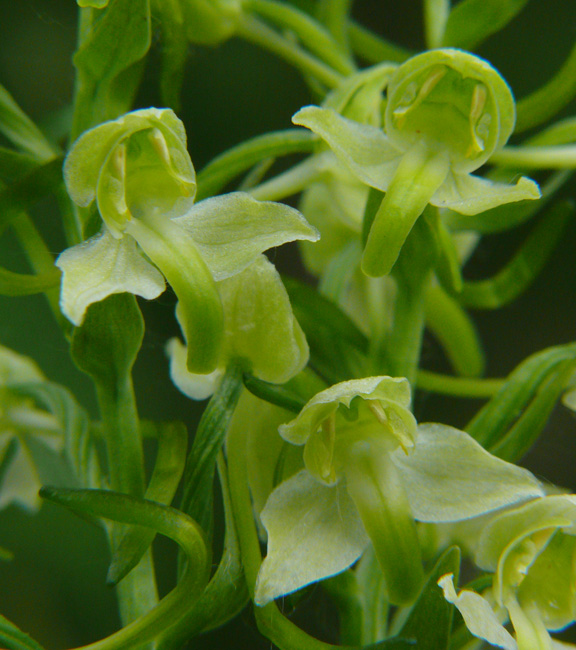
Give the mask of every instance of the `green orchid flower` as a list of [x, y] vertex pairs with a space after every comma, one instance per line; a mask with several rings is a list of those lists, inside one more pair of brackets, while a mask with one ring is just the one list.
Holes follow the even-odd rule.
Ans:
[[372, 377], [340, 383], [319, 393], [308, 402], [296, 419], [279, 427], [280, 435], [291, 444], [304, 445], [304, 469], [278, 485], [271, 494], [261, 514], [261, 520], [268, 534], [268, 554], [262, 565], [257, 582], [255, 602], [260, 605], [311, 583], [339, 573], [356, 561], [371, 541], [385, 578], [388, 598], [393, 604], [411, 603], [417, 595], [423, 579], [422, 562], [415, 521], [438, 523], [464, 520], [542, 494], [542, 490], [535, 478], [527, 471], [493, 457], [465, 433], [441, 424], [417, 425], [410, 409], [410, 385], [404, 378]]
[[353, 175], [367, 185], [386, 193], [373, 221], [362, 258], [362, 268], [366, 274], [377, 277], [387, 274], [395, 263], [404, 242], [415, 222], [428, 204], [447, 208], [463, 214], [475, 214], [509, 202], [539, 198], [540, 192], [535, 182], [522, 176], [515, 185], [494, 182], [471, 174], [489, 161], [491, 155], [502, 148], [513, 131], [515, 116], [514, 100], [508, 85], [494, 68], [478, 57], [456, 49], [431, 50], [414, 57], [396, 69], [389, 80], [383, 130], [370, 124], [347, 119], [331, 109], [312, 106], [301, 109], [293, 118], [294, 123], [309, 128], [321, 137]]
[[305, 336], [293, 314], [287, 293], [276, 268], [261, 254], [250, 266], [234, 276], [216, 283], [222, 301], [224, 316], [224, 338], [223, 349], [217, 369], [206, 376], [189, 372], [186, 365], [187, 353], [185, 345], [178, 338], [170, 339], [167, 349], [171, 360], [170, 369], [172, 380], [183, 393], [194, 399], [205, 399], [213, 393], [223, 376], [230, 361], [240, 363], [247, 372], [267, 382], [283, 384], [301, 371], [308, 361], [309, 351]]
[[53, 415], [36, 407], [32, 400], [19, 395], [16, 389], [21, 384], [36, 383], [46, 381], [42, 373], [32, 360], [0, 345], [0, 510], [13, 503], [32, 512], [39, 509], [41, 500], [38, 495], [38, 491], [42, 485], [39, 464], [47, 452], [59, 453], [64, 445], [64, 437], [61, 425]]
[[[494, 517], [487, 525], [478, 539], [475, 557], [476, 562], [481, 568], [495, 572], [492, 590], [484, 595], [464, 589], [457, 595], [451, 575], [443, 576], [439, 582], [447, 599], [455, 604], [472, 634], [507, 650], [549, 650], [558, 644], [548, 632], [561, 630], [576, 621], [576, 495], [551, 495], [528, 503]], [[511, 635], [504, 627], [498, 615], [501, 611], [511, 621], [515, 635]]]
[[297, 239], [317, 240], [318, 234], [296, 210], [280, 204], [256, 201], [246, 194], [237, 193], [216, 197], [194, 204], [196, 185], [194, 169], [186, 148], [186, 134], [182, 123], [171, 110], [151, 108], [130, 113], [116, 120], [105, 123], [83, 134], [70, 151], [65, 164], [65, 179], [70, 196], [80, 206], [87, 207], [95, 201], [104, 224], [98, 235], [63, 252], [56, 263], [63, 272], [61, 310], [76, 326], [81, 324], [88, 306], [114, 293], [129, 292], [152, 300], [164, 291], [166, 277], [179, 299], [179, 316], [188, 344], [187, 366], [192, 372], [209, 373], [214, 371], [219, 362], [224, 335], [223, 313], [216, 283], [241, 272], [266, 249]]

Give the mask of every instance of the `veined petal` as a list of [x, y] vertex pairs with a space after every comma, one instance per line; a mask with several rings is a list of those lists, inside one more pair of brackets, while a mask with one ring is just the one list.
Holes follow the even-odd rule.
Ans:
[[386, 191], [400, 161], [402, 152], [392, 146], [381, 129], [353, 121], [341, 116], [333, 110], [314, 106], [307, 106], [296, 113], [292, 119], [293, 123], [308, 128], [321, 137], [338, 157], [358, 179], [370, 186], [382, 191]]
[[533, 475], [524, 469], [495, 457], [490, 454], [466, 433], [442, 424], [426, 424], [418, 426], [414, 449], [408, 456], [399, 449], [392, 454], [395, 465], [399, 468], [415, 519], [426, 522], [438, 523], [456, 521], [473, 517], [534, 497], [544, 496], [543, 489]]
[[479, 594], [468, 590], [463, 590], [457, 595], [454, 587], [452, 574], [447, 574], [438, 581], [439, 586], [443, 589], [444, 595], [447, 601], [455, 605], [462, 616], [469, 631], [478, 638], [486, 640], [489, 644], [510, 650], [517, 650], [518, 646], [515, 640], [499, 621], [488, 601]]
[[86, 310], [90, 304], [100, 301], [112, 294], [127, 292], [149, 299], [155, 298], [165, 290], [164, 279], [158, 270], [144, 259], [138, 250], [133, 239], [127, 235], [117, 240], [107, 230], [103, 230], [100, 234], [78, 245], [64, 251], [56, 260], [56, 265], [63, 271], [63, 276], [60, 302], [62, 311], [71, 322], [78, 327], [82, 323]]
[[368, 544], [368, 538], [356, 509], [344, 486], [327, 487], [317, 482], [307, 471], [303, 470], [278, 486], [271, 494], [260, 517], [268, 533], [268, 554], [263, 563], [257, 580], [255, 604], [264, 605], [276, 598], [343, 571], [358, 559]]
[[496, 182], [470, 174], [457, 174], [453, 173], [448, 176], [444, 183], [431, 198], [430, 203], [438, 207], [451, 209], [461, 214], [474, 215], [507, 203], [525, 200], [532, 200], [540, 198], [541, 194], [537, 183], [526, 177], [521, 177], [515, 185]]
[[218, 368], [210, 374], [194, 374], [187, 370], [187, 350], [185, 345], [177, 338], [171, 338], [166, 345], [166, 351], [170, 360], [170, 375], [172, 380], [175, 385], [182, 393], [195, 400], [204, 400], [211, 396], [216, 390], [225, 372], [224, 368]]
[[267, 249], [295, 240], [317, 241], [320, 234], [311, 226], [297, 210], [279, 203], [258, 201], [245, 193], [237, 192], [204, 200], [194, 206], [186, 215], [174, 219], [193, 239], [206, 264], [216, 280], [223, 280], [242, 271], [262, 253]]

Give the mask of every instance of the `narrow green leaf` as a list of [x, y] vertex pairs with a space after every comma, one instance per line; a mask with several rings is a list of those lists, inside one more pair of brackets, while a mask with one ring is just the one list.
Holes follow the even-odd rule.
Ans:
[[463, 0], [453, 7], [448, 18], [442, 44], [445, 47], [454, 47], [469, 50], [473, 50], [487, 38], [502, 29], [522, 11], [528, 0]]
[[515, 132], [518, 133], [527, 130], [545, 122], [567, 105], [576, 95], [576, 44], [574, 44], [565, 62], [554, 76], [539, 89], [518, 101], [516, 107], [517, 115], [515, 127]]
[[8, 184], [14, 181], [18, 178], [30, 172], [39, 165], [33, 157], [28, 154], [20, 153], [4, 147], [0, 147], [0, 180]]
[[576, 344], [570, 344], [546, 349], [533, 355], [520, 364], [511, 374], [500, 390], [493, 397], [476, 415], [466, 427], [466, 431], [487, 449], [493, 448], [503, 437], [534, 397], [542, 385], [567, 361], [574, 361], [576, 357]]
[[186, 464], [181, 510], [196, 520], [210, 538], [212, 530], [212, 513], [214, 475], [217, 455], [222, 448], [230, 422], [242, 389], [242, 370], [238, 367], [232, 366], [228, 370], [215, 394], [211, 398], [199, 424]]
[[576, 365], [576, 360], [569, 360], [559, 365], [548, 379], [539, 386], [533, 399], [519, 419], [501, 439], [489, 449], [492, 454], [510, 462], [517, 462], [525, 455], [540, 436], [553, 409], [573, 376]]
[[468, 314], [460, 305], [457, 300], [444, 291], [441, 286], [435, 285], [428, 288], [425, 297], [425, 303], [426, 325], [441, 345], [455, 372], [464, 377], [478, 377], [482, 375], [485, 366], [482, 344], [473, 322]]
[[335, 304], [307, 285], [292, 278], [283, 277], [283, 279], [297, 320], [304, 331], [310, 350], [310, 365], [328, 382], [334, 384], [344, 380], [363, 375], [364, 355], [368, 347], [368, 340], [344, 312]]
[[[184, 468], [187, 444], [187, 430], [184, 424], [179, 422], [159, 422], [151, 423], [158, 441], [158, 447], [154, 469], [144, 497], [148, 500], [153, 501], [166, 505], [170, 505], [180, 481]], [[156, 534], [154, 530], [131, 527], [126, 532], [114, 550], [109, 569], [107, 579], [108, 584], [116, 584], [126, 576], [138, 563], [152, 542]]]
[[23, 632], [7, 619], [0, 615], [0, 643], [5, 650], [43, 650], [42, 646], [41, 646], [29, 636]]
[[511, 302], [528, 289], [540, 272], [551, 255], [557, 244], [574, 209], [574, 203], [567, 201], [554, 204], [541, 218], [512, 260], [498, 273], [491, 279], [473, 282], [465, 282], [458, 299], [464, 306], [474, 309], [497, 309]]
[[222, 494], [224, 509], [225, 528], [223, 553], [215, 573], [197, 602], [192, 603], [188, 609], [169, 630], [165, 631], [157, 642], [158, 650], [171, 650], [198, 634], [220, 627], [233, 618], [244, 608], [249, 599], [231, 507], [225, 465], [221, 455], [219, 461], [219, 475], [222, 486]]
[[198, 175], [197, 180], [198, 186], [197, 201], [215, 195], [236, 177], [263, 160], [296, 153], [312, 153], [317, 143], [317, 139], [312, 133], [299, 129], [289, 129], [284, 131], [273, 132], [259, 136], [244, 142], [228, 150], [211, 161]]
[[55, 191], [62, 182], [62, 158], [56, 158], [47, 163], [37, 167], [5, 188], [0, 191], [0, 230], [22, 212], [26, 212], [39, 201], [45, 198]]
[[124, 524], [139, 525], [150, 528], [172, 539], [181, 547], [187, 558], [186, 570], [176, 587], [151, 609], [114, 634], [106, 638], [103, 644], [108, 650], [130, 650], [144, 647], [177, 622], [199, 597], [208, 580], [210, 566], [208, 553], [202, 531], [194, 521], [183, 513], [173, 508], [149, 501], [114, 492], [101, 490], [68, 490], [46, 487], [41, 490], [42, 497], [80, 514], [107, 518]]
[[36, 160], [45, 163], [59, 154], [57, 148], [52, 146], [34, 123], [20, 108], [4, 87], [0, 85], [0, 132], [19, 149]]
[[444, 597], [442, 591], [437, 582], [444, 574], [453, 573], [457, 582], [460, 565], [460, 549], [454, 545], [446, 551], [437, 562], [430, 575], [420, 595], [398, 635], [407, 639], [415, 639], [418, 650], [444, 650], [448, 649], [454, 608]]
[[0, 295], [11, 296], [18, 296], [31, 295], [44, 292], [59, 285], [60, 281], [60, 273], [58, 269], [54, 268], [53, 272], [42, 273], [37, 275], [16, 273], [0, 267]]

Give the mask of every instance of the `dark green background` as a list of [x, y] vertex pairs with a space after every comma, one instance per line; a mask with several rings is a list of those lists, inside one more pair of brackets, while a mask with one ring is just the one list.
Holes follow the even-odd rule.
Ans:
[[[47, 506], [34, 518], [12, 508], [0, 514], [0, 545], [14, 550], [16, 557], [11, 564], [0, 564], [0, 610], [50, 650], [86, 644], [116, 629], [113, 593], [104, 586], [108, 555], [100, 531], [52, 506]], [[257, 134], [290, 126], [290, 115], [312, 99], [300, 77], [284, 63], [236, 39], [216, 49], [192, 48], [183, 94], [182, 118], [187, 126], [190, 152], [197, 170], [228, 147]], [[76, 6], [74, 0], [0, 0], [0, 80], [26, 111], [42, 124], [49, 124], [70, 105], [73, 79], [71, 59], [75, 44]], [[476, 313], [474, 317], [485, 341], [489, 376], [503, 376], [525, 357], [538, 349], [576, 339], [576, 303], [575, 299], [576, 225], [571, 223], [554, 257], [533, 287], [516, 302], [496, 313]], [[487, 41], [479, 51], [505, 76], [518, 98], [538, 87], [560, 66], [576, 36], [576, 2], [572, 0], [531, 0], [521, 15], [505, 30]], [[40, 296], [20, 299], [0, 298], [0, 343], [36, 358], [48, 378], [72, 386], [86, 406], [94, 413], [94, 400], [88, 381], [70, 364], [65, 344]], [[168, 292], [154, 304], [142, 304], [148, 325], [144, 346], [134, 374], [143, 418], [181, 418], [192, 426], [201, 410], [170, 386], [163, 349], [166, 339], [177, 332], [172, 316], [174, 300]], [[576, 422], [566, 409], [558, 408], [542, 440], [525, 461], [539, 475], [576, 490], [575, 453]], [[385, 36], [415, 49], [423, 47], [420, 0], [355, 1], [356, 18]], [[469, 277], [479, 278], [495, 271], [511, 255], [528, 231], [524, 230], [485, 239], [467, 270]], [[190, 645], [195, 648], [267, 649], [270, 643], [258, 637], [247, 613], [233, 626]], [[478, 405], [426, 396], [419, 399], [419, 420], [440, 420], [462, 427]], [[52, 249], [57, 253], [64, 245], [56, 224], [54, 206], [49, 202], [38, 207], [35, 216]], [[152, 57], [137, 107], [157, 105], [157, 51]], [[0, 241], [1, 265], [18, 270], [24, 267], [14, 241], [7, 235]], [[170, 588], [173, 566], [171, 544], [159, 541], [156, 555], [165, 559], [159, 580], [164, 589]], [[316, 629], [330, 636], [334, 617], [321, 601], [313, 615]], [[294, 248], [277, 251], [275, 260], [283, 270], [299, 271], [291, 258]], [[439, 363], [435, 342], [426, 339], [423, 359], [432, 366]], [[575, 114], [574, 103], [563, 114]], [[565, 193], [576, 197], [573, 185]]]

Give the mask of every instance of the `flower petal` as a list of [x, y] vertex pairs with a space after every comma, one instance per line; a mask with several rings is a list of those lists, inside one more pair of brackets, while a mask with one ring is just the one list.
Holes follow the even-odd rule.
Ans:
[[341, 382], [315, 395], [304, 407], [298, 417], [288, 424], [280, 427], [279, 432], [282, 437], [293, 444], [304, 444], [309, 437], [317, 431], [321, 424], [329, 415], [337, 410], [340, 403], [348, 407], [355, 397], [360, 397], [364, 399], [377, 400], [392, 404], [404, 409], [408, 409], [410, 402], [410, 385], [406, 379], [383, 376], [378, 376]]
[[264, 605], [276, 598], [343, 571], [359, 558], [368, 543], [368, 538], [356, 509], [344, 486], [340, 484], [333, 487], [326, 487], [315, 481], [307, 471], [303, 470], [278, 486], [272, 493], [260, 517], [268, 533], [268, 554], [261, 568], [256, 585], [255, 604]]
[[386, 191], [399, 163], [402, 152], [393, 147], [381, 129], [353, 121], [341, 116], [333, 110], [314, 106], [307, 106], [296, 113], [292, 119], [294, 124], [305, 126], [321, 137], [328, 145], [343, 164], [360, 180], [366, 184], [382, 191]]
[[103, 230], [100, 234], [78, 245], [63, 251], [56, 261], [56, 265], [63, 271], [63, 276], [60, 302], [62, 311], [71, 322], [78, 326], [82, 323], [86, 310], [90, 304], [100, 301], [112, 294], [127, 292], [149, 299], [155, 298], [165, 290], [164, 279], [158, 270], [144, 259], [137, 249], [134, 241], [129, 235], [116, 240], [107, 230]]
[[261, 255], [248, 267], [240, 273], [218, 284], [225, 316], [225, 325], [229, 354], [247, 362], [252, 373], [260, 379], [273, 383], [283, 384], [297, 374], [307, 364], [309, 351], [305, 336], [293, 314], [288, 296], [277, 271], [265, 256]]
[[173, 382], [178, 389], [184, 394], [194, 400], [204, 400], [211, 396], [216, 390], [225, 372], [223, 368], [218, 368], [210, 374], [194, 374], [187, 370], [187, 348], [178, 338], [171, 338], [166, 345], [166, 351], [170, 360], [170, 375]]
[[515, 640], [499, 621], [487, 600], [477, 593], [467, 590], [463, 590], [457, 595], [454, 587], [452, 574], [447, 574], [438, 581], [439, 586], [443, 589], [444, 595], [447, 601], [455, 605], [462, 616], [469, 631], [478, 638], [485, 640], [489, 643], [509, 650], [517, 650], [518, 646]]
[[527, 177], [521, 177], [515, 185], [496, 182], [470, 174], [454, 174], [450, 174], [445, 182], [436, 192], [430, 201], [432, 205], [443, 208], [448, 208], [461, 214], [474, 215], [507, 203], [525, 200], [532, 200], [540, 198], [541, 194], [537, 183]]
[[528, 471], [491, 455], [466, 433], [442, 424], [426, 424], [418, 426], [413, 453], [407, 455], [400, 450], [393, 452], [393, 459], [402, 476], [415, 519], [426, 522], [450, 522], [473, 517], [534, 497], [543, 496], [544, 492], [535, 477]]
[[216, 280], [222, 280], [242, 271], [262, 253], [267, 249], [295, 240], [317, 241], [320, 235], [304, 218], [298, 211], [280, 203], [257, 201], [245, 193], [238, 192], [207, 199], [197, 204], [185, 215], [174, 220], [192, 236], [205, 262]]

